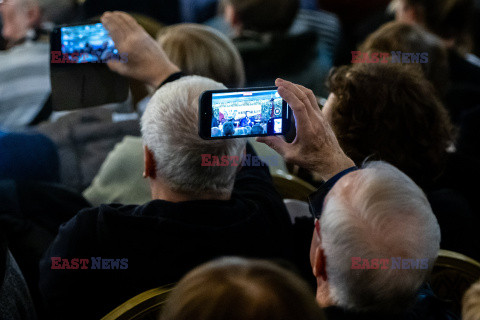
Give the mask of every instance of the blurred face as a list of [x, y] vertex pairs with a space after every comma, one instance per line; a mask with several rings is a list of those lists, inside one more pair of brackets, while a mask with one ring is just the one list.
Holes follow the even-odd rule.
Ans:
[[26, 36], [28, 30], [34, 27], [38, 20], [39, 9], [31, 3], [28, 3], [24, 0], [0, 0], [0, 13], [3, 23], [2, 35], [7, 41], [12, 42], [18, 41]]

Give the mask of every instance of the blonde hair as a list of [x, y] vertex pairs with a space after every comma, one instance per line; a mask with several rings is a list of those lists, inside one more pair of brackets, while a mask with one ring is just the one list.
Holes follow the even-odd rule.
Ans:
[[162, 46], [170, 60], [178, 66], [184, 72], [191, 75], [197, 75], [209, 78], [221, 83], [228, 87], [243, 87], [245, 82], [245, 73], [242, 59], [239, 52], [229, 38], [213, 28], [197, 24], [179, 24], [164, 28], [158, 34], [157, 39]]
[[294, 320], [298, 319], [307, 320], [323, 320], [325, 316], [317, 303], [313, 292], [305, 282], [293, 273], [269, 262], [260, 260], [250, 260], [242, 258], [229, 257], [213, 261], [196, 268], [187, 274], [178, 284], [169, 297], [160, 317], [161, 320], [186, 320], [190, 319], [203, 320], [268, 320], [272, 319]]
[[466, 292], [463, 298], [462, 311], [462, 320], [480, 320], [480, 279], [470, 287]]

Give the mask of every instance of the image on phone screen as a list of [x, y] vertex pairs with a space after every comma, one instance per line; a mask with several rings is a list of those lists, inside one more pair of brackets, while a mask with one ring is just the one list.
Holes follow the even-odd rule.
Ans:
[[78, 63], [93, 63], [104, 62], [110, 59], [114, 56], [118, 55], [118, 51], [115, 47], [113, 41], [106, 30], [101, 23], [87, 25], [67, 26], [61, 28], [61, 51], [64, 55], [68, 55], [71, 61], [74, 61]]
[[211, 137], [245, 136], [256, 135], [267, 135], [282, 134], [283, 124], [282, 116], [283, 112], [283, 100], [279, 95], [277, 90], [265, 90], [261, 91], [228, 92], [222, 93], [212, 93], [212, 112]]

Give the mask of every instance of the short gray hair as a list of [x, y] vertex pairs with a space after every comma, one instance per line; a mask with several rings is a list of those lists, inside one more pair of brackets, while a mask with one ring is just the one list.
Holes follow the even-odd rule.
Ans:
[[246, 139], [203, 140], [198, 136], [199, 97], [204, 90], [225, 89], [224, 85], [209, 79], [197, 76], [188, 76], [162, 86], [154, 95], [148, 104], [146, 110], [141, 119], [141, 127], [144, 144], [153, 152], [156, 163], [157, 174], [168, 182], [172, 191], [187, 192], [193, 195], [198, 195], [210, 192], [221, 196], [230, 195], [233, 188], [237, 167], [233, 166], [202, 166], [202, 154], [207, 154], [219, 156], [238, 156], [241, 160], [246, 144]]
[[[340, 306], [361, 311], [386, 312], [399, 312], [409, 307], [414, 301], [417, 292], [430, 272], [439, 250], [440, 236], [440, 229], [427, 198], [421, 189], [406, 175], [396, 168], [384, 162], [370, 162], [348, 179], [339, 181], [326, 198], [323, 212], [320, 221], [322, 244], [325, 252], [327, 276], [332, 299]], [[388, 269], [368, 269], [352, 270], [352, 257], [360, 257], [366, 260], [399, 257], [403, 259], [428, 259], [428, 264], [425, 268], [405, 269], [391, 268], [391, 260]]]

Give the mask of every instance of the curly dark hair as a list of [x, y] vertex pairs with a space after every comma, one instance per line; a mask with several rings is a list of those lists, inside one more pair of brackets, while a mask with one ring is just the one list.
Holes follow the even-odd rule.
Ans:
[[437, 96], [433, 87], [425, 78], [419, 67], [391, 63], [381, 64], [357, 64], [341, 67], [333, 72], [329, 79], [330, 90], [337, 98], [332, 106], [332, 126], [344, 151], [355, 163], [360, 164], [366, 159], [387, 161], [406, 173], [418, 184], [423, 187], [431, 185], [444, 169], [447, 154], [446, 150], [454, 140], [454, 130], [447, 111]]

